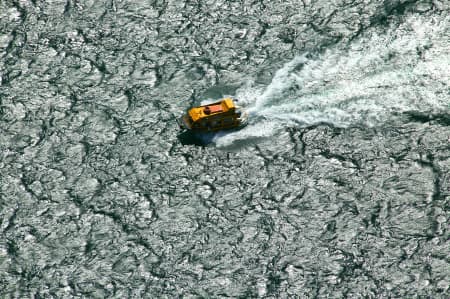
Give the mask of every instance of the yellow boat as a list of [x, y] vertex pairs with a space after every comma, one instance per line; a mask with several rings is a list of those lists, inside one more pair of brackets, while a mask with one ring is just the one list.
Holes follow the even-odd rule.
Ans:
[[211, 132], [239, 128], [244, 126], [247, 124], [248, 114], [240, 107], [235, 104], [233, 98], [223, 98], [221, 101], [189, 109], [186, 114], [181, 117], [178, 121], [179, 125], [183, 129], [199, 132]]

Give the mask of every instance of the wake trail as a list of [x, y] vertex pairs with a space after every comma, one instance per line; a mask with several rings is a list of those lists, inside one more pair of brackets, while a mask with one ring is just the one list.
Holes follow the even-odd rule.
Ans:
[[236, 96], [250, 113], [250, 123], [245, 129], [229, 134], [217, 134], [213, 141], [219, 146], [226, 146], [237, 140], [255, 137], [266, 137], [274, 135], [278, 130], [293, 124], [306, 126], [323, 122], [332, 124], [339, 127], [345, 127], [358, 124], [368, 126], [376, 126], [402, 112], [411, 111], [441, 112], [448, 111], [450, 103], [449, 83], [450, 79], [450, 41], [447, 34], [450, 32], [449, 17], [426, 19], [425, 17], [411, 16], [399, 27], [387, 29], [384, 33], [368, 32], [365, 36], [353, 42], [349, 48], [344, 51], [335, 49], [329, 50], [316, 58], [309, 58], [305, 55], [296, 57], [276, 72], [269, 86], [258, 86], [250, 81], [236, 92]]

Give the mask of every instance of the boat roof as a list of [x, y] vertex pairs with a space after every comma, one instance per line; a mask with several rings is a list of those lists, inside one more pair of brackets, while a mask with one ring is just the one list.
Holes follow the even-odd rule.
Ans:
[[197, 107], [191, 108], [188, 112], [189, 116], [191, 117], [194, 122], [202, 118], [210, 116], [216, 114], [227, 112], [235, 107], [233, 100], [233, 99], [229, 98], [225, 98], [221, 100], [221, 101]]

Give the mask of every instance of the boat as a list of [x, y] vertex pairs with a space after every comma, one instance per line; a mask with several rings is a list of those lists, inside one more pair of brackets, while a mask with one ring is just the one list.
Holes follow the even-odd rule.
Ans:
[[247, 124], [248, 118], [248, 113], [235, 104], [236, 99], [229, 98], [225, 98], [217, 102], [209, 104], [191, 108], [182, 116], [178, 120], [180, 127], [184, 130], [196, 132], [212, 132], [224, 130], [237, 129], [241, 128]]

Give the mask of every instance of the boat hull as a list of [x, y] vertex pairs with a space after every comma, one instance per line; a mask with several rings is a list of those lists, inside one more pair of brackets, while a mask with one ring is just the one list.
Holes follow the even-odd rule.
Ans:
[[180, 129], [195, 132], [212, 132], [223, 131], [227, 130], [240, 129], [244, 127], [248, 124], [248, 117], [246, 112], [245, 114], [235, 121], [226, 124], [212, 125], [208, 125], [193, 127], [191, 123], [190, 123], [188, 119], [188, 115], [184, 115], [177, 120], [180, 127]]
[[233, 100], [228, 98], [219, 102], [192, 108], [184, 115], [177, 119], [178, 124], [182, 130], [186, 130], [194, 132], [213, 132], [239, 129], [247, 125], [248, 121], [248, 113], [238, 106], [235, 106]]

